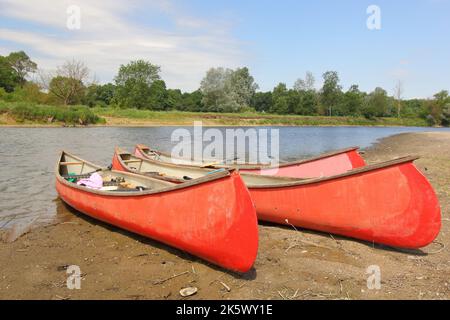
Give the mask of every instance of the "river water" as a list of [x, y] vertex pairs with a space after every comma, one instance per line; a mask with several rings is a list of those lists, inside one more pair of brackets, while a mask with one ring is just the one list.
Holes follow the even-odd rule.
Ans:
[[[2, 127], [0, 133], [0, 228], [7, 228], [16, 223], [25, 223], [33, 220], [38, 224], [44, 224], [54, 221], [58, 212], [66, 211], [57, 196], [54, 186], [54, 169], [59, 152], [64, 149], [94, 163], [106, 166], [110, 164], [114, 146], [120, 146], [131, 151], [136, 143], [143, 143], [160, 150], [170, 152], [172, 147], [178, 143], [171, 141], [172, 132], [178, 128], [172, 127], [155, 127], [139, 128], [117, 127], [67, 128], [10, 128]], [[393, 127], [271, 127], [279, 130], [280, 160], [289, 160], [311, 156], [332, 150], [358, 145], [362, 148], [367, 148], [381, 138], [403, 132], [409, 132], [450, 130], [437, 128]], [[216, 128], [225, 134], [225, 126]], [[251, 129], [259, 130], [268, 128], [260, 127]], [[192, 132], [192, 128], [186, 127], [186, 129]]]

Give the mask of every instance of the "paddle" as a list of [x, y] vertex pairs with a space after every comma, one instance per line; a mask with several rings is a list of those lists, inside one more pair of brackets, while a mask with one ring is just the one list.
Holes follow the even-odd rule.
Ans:
[[226, 170], [223, 168], [219, 168], [221, 169], [214, 170], [207, 173], [207, 175], [213, 174], [221, 172], [223, 172]]

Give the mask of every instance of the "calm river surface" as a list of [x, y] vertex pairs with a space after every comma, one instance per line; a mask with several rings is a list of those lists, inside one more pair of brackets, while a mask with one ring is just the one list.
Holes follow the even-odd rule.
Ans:
[[[143, 143], [163, 151], [170, 151], [177, 142], [171, 142], [171, 135], [175, 127], [130, 128], [124, 127], [96, 127], [92, 128], [0, 128], [0, 228], [6, 228], [11, 226], [15, 223], [21, 223], [33, 220], [40, 224], [51, 222], [57, 216], [57, 212], [66, 211], [58, 199], [54, 186], [54, 176], [53, 172], [59, 151], [63, 149], [78, 155], [87, 160], [106, 166], [110, 164], [114, 146], [120, 146], [132, 151], [135, 143]], [[369, 127], [270, 127], [279, 129], [280, 139], [280, 160], [290, 160], [314, 155], [335, 149], [358, 145], [362, 148], [367, 148], [381, 138], [398, 133], [407, 132], [450, 130], [446, 129], [406, 127], [373, 128]], [[217, 128], [223, 132], [225, 128]]]

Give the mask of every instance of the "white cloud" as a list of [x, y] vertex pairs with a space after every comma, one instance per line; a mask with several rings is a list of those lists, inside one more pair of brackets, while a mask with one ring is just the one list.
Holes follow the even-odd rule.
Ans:
[[[133, 0], [129, 1], [87, 0], [40, 0], [31, 2], [27, 0], [0, 0], [0, 15], [27, 24], [10, 26], [0, 26], [0, 40], [8, 41], [15, 49], [31, 49], [33, 58], [43, 69], [54, 69], [65, 60], [74, 58], [84, 61], [102, 82], [111, 81], [119, 66], [133, 59], [144, 58], [162, 67], [162, 76], [169, 87], [191, 90], [197, 89], [200, 81], [207, 69], [214, 66], [235, 67], [242, 64], [243, 54], [240, 49], [240, 43], [231, 36], [227, 26], [218, 22], [190, 16], [178, 9], [170, 0], [158, 1], [147, 1]], [[81, 30], [66, 29], [67, 9], [69, 5], [78, 5], [81, 10]], [[156, 16], [170, 22], [174, 26], [162, 28], [160, 22], [156, 24], [150, 22]], [[32, 30], [31, 25], [37, 28]]]

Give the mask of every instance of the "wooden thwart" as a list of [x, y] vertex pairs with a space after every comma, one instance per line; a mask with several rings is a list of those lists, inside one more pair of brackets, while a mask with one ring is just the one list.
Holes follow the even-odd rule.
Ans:
[[123, 160], [123, 162], [128, 163], [138, 163], [142, 161], [140, 160]]
[[84, 163], [80, 162], [60, 162], [60, 165], [66, 166], [71, 165], [81, 165]]

